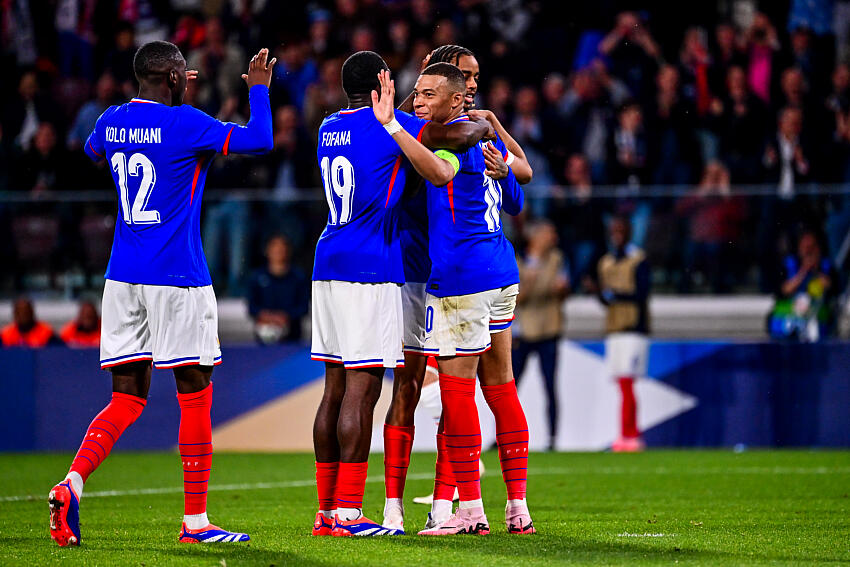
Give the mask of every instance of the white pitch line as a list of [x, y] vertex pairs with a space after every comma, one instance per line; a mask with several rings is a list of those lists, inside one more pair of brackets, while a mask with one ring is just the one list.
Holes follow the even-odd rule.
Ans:
[[624, 532], [616, 535], [619, 537], [644, 538], [655, 538], [670, 537], [674, 537], [678, 534], [651, 533], [632, 533]]
[[[598, 468], [563, 468], [529, 469], [528, 476], [586, 475], [619, 475], [623, 474], [636, 475], [696, 475], [719, 474], [731, 475], [738, 474], [746, 475], [763, 474], [788, 475], [811, 475], [850, 474], [850, 467], [756, 467], [696, 469], [692, 468], [679, 468], [658, 467], [650, 469], [639, 469], [631, 467], [600, 467]], [[315, 485], [315, 479], [287, 481], [213, 485], [209, 486], [209, 491], [236, 491], [306, 487]], [[86, 498], [95, 498], [183, 493], [183, 487], [163, 487], [125, 490], [93, 491], [83, 493]], [[17, 496], [0, 496], [0, 502], [30, 501], [43, 499], [43, 495], [21, 495]], [[407, 478], [411, 480], [427, 480], [433, 478], [433, 473], [409, 473]], [[367, 478], [367, 482], [374, 483], [385, 482], [382, 475]]]

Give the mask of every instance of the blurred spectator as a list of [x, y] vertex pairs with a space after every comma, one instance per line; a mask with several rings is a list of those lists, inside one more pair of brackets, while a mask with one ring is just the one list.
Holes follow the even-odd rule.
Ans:
[[[309, 44], [301, 38], [294, 38], [290, 41], [286, 42], [277, 51], [278, 62], [274, 68], [272, 80], [272, 92], [273, 102], [276, 106], [282, 104], [292, 104], [302, 112], [307, 92], [309, 86], [317, 81], [319, 77], [318, 67], [310, 55]], [[276, 89], [282, 92], [275, 92]]]
[[551, 217], [560, 229], [560, 237], [568, 256], [570, 272], [570, 281], [576, 286], [583, 281], [605, 249], [605, 229], [603, 219], [605, 215], [605, 200], [593, 196], [593, 191], [589, 164], [586, 158], [580, 154], [574, 154], [567, 160], [564, 174], [567, 184], [567, 192], [556, 197]]
[[766, 180], [777, 184], [777, 193], [780, 198], [786, 200], [790, 199], [794, 196], [796, 184], [809, 180], [810, 172], [809, 149], [801, 135], [803, 131], [803, 113], [801, 109], [793, 107], [786, 107], [780, 112], [777, 132], [773, 138], [769, 139], [765, 149], [763, 160], [766, 174]]
[[695, 137], [697, 129], [695, 108], [691, 102], [681, 97], [678, 69], [671, 65], [663, 65], [659, 71], [656, 82], [657, 86], [657, 93], [647, 111], [647, 129], [653, 137], [648, 143], [653, 152], [651, 167], [652, 171], [644, 180], [651, 183], [681, 185], [691, 182], [693, 173], [699, 168], [700, 157]]
[[557, 434], [558, 410], [555, 376], [557, 361], [558, 340], [564, 326], [562, 306], [570, 287], [564, 257], [556, 247], [558, 239], [554, 224], [546, 219], [530, 222], [526, 229], [528, 243], [524, 253], [517, 258], [522, 288], [517, 299], [516, 319], [514, 326], [513, 372], [518, 384], [521, 379], [529, 355], [536, 352], [539, 358], [547, 399], [547, 412], [550, 437], [548, 447], [553, 451]]
[[731, 195], [729, 172], [720, 162], [707, 163], [700, 185], [690, 194], [679, 200], [676, 206], [677, 214], [688, 217], [689, 237], [684, 250], [685, 265], [678, 291], [685, 293], [690, 290], [694, 274], [698, 271], [704, 275], [713, 293], [728, 293], [732, 287], [738, 262], [737, 252], [742, 234], [742, 224], [746, 217], [746, 202], [742, 199]]
[[126, 99], [136, 95], [136, 80], [133, 70], [133, 60], [135, 53], [135, 45], [134, 28], [130, 23], [121, 21], [115, 26], [114, 45], [107, 53], [105, 61], [105, 71], [112, 76], [118, 84], [119, 90]]
[[710, 70], [711, 86], [712, 91], [717, 97], [723, 92], [727, 80], [729, 69], [733, 67], [746, 67], [746, 59], [740, 47], [737, 29], [731, 22], [722, 22], [715, 27], [715, 45], [713, 51]]
[[269, 239], [266, 248], [267, 266], [255, 272], [251, 278], [248, 295], [249, 313], [254, 321], [256, 339], [262, 344], [271, 344], [283, 341], [296, 341], [301, 339], [301, 320], [309, 311], [309, 279], [300, 269], [291, 265], [291, 248], [287, 238], [278, 234]]
[[648, 355], [650, 271], [644, 252], [631, 242], [631, 233], [628, 219], [615, 216], [610, 225], [610, 251], [599, 261], [596, 287], [599, 299], [606, 308], [605, 339], [605, 358], [611, 378], [618, 382], [621, 392], [621, 437], [611, 446], [614, 451], [641, 451], [644, 446], [637, 423], [637, 403], [634, 391], [634, 381], [647, 375]]
[[225, 116], [232, 113], [237, 105], [239, 91], [242, 87], [241, 75], [244, 71], [246, 64], [243, 50], [229, 39], [221, 21], [217, 18], [209, 18], [205, 25], [205, 41], [202, 47], [191, 52], [187, 59], [187, 68], [199, 71], [198, 77], [192, 84], [196, 90], [195, 105], [214, 116], [220, 113]]
[[62, 189], [67, 185], [69, 172], [67, 155], [63, 147], [57, 143], [57, 135], [54, 125], [48, 122], [43, 122], [38, 125], [30, 148], [20, 156], [16, 167], [17, 175], [13, 184], [16, 189], [36, 194], [41, 192]]
[[60, 70], [64, 76], [79, 76], [90, 81], [94, 80], [94, 44], [96, 37], [94, 28], [95, 12], [98, 4], [97, 0], [57, 0], [56, 5], [56, 13], [55, 26], [58, 33], [58, 47]]
[[36, 320], [32, 303], [27, 297], [20, 297], [13, 303], [13, 322], [4, 327], [0, 331], [0, 341], [3, 347], [18, 347], [39, 348], [50, 345], [62, 343], [56, 336], [52, 328], [46, 323]]
[[347, 107], [347, 98], [341, 86], [341, 72], [342, 60], [338, 58], [333, 58], [322, 63], [319, 80], [309, 86], [304, 105], [304, 122], [310, 134], [312, 139], [317, 139], [319, 127], [326, 116]]
[[634, 97], [641, 101], [646, 101], [650, 98], [657, 65], [656, 61], [661, 57], [660, 49], [642, 19], [634, 12], [625, 11], [618, 14], [615, 27], [604, 37], [599, 46], [599, 51], [611, 60], [613, 73], [624, 81]]
[[60, 335], [63, 342], [68, 346], [74, 348], [92, 348], [99, 347], [100, 343], [101, 323], [96, 307], [93, 302], [85, 300], [80, 303], [77, 317], [73, 320], [67, 323], [62, 329]]
[[67, 144], [69, 150], [80, 150], [94, 129], [95, 123], [102, 113], [110, 106], [116, 103], [117, 86], [113, 77], [105, 72], [97, 81], [95, 89], [96, 98], [84, 104], [80, 109], [73, 124], [68, 133]]
[[23, 73], [19, 80], [16, 96], [6, 102], [4, 113], [3, 128], [7, 143], [12, 143], [25, 151], [29, 149], [41, 121], [51, 120], [53, 113], [50, 108], [50, 102], [40, 93], [38, 79], [34, 70], [28, 70]]
[[608, 141], [615, 122], [613, 109], [600, 81], [592, 69], [588, 68], [576, 72], [573, 76], [571, 85], [560, 103], [559, 108], [565, 128], [561, 135], [565, 138], [566, 153], [582, 153], [590, 164], [592, 180], [596, 183], [608, 183], [608, 174], [607, 170], [609, 151]]
[[774, 77], [777, 72], [778, 56], [780, 45], [776, 29], [764, 13], [756, 13], [749, 28], [746, 32], [745, 38], [748, 60], [748, 83], [752, 92], [766, 104], [770, 104]]
[[768, 124], [767, 114], [763, 103], [749, 91], [744, 70], [738, 66], [731, 66], [728, 70], [726, 81], [726, 95], [713, 101], [711, 108], [712, 118], [710, 122], [720, 141], [719, 155], [729, 169], [732, 183], [755, 183], [761, 181], [761, 170], [762, 148]]
[[709, 71], [710, 59], [705, 29], [693, 27], [686, 30], [680, 55], [680, 70], [682, 81], [681, 89], [684, 96], [696, 107], [697, 113], [701, 116], [708, 112], [712, 99], [709, 78]]
[[633, 101], [623, 105], [618, 112], [618, 123], [609, 140], [609, 155], [608, 160], [610, 173], [609, 178], [612, 183], [637, 187], [646, 182], [647, 176], [648, 154], [648, 147], [643, 124], [643, 112], [637, 102]]
[[834, 322], [834, 301], [838, 284], [838, 274], [831, 261], [823, 256], [817, 233], [806, 231], [799, 238], [796, 255], [787, 255], [784, 261], [776, 304], [769, 318], [769, 330], [772, 337], [779, 338], [788, 338], [804, 342], [815, 342], [828, 336]]

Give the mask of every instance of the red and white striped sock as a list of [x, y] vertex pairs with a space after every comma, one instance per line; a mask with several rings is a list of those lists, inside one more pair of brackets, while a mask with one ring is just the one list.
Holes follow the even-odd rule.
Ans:
[[178, 434], [178, 443], [183, 466], [184, 486], [184, 519], [189, 529], [200, 529], [209, 523], [206, 518], [207, 493], [212, 461], [212, 444], [210, 412], [212, 403], [212, 384], [197, 393], [177, 394], [178, 401], [181, 411], [181, 416]]

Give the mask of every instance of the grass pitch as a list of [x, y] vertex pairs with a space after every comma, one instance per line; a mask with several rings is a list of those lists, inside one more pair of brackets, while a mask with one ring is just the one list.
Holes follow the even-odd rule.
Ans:
[[[534, 454], [530, 460], [529, 501], [538, 536], [508, 536], [503, 523], [504, 490], [495, 453], [484, 454], [488, 472], [482, 483], [486, 508], [493, 532], [488, 536], [366, 538], [355, 539], [313, 538], [309, 535], [316, 506], [311, 455], [265, 454], [216, 454], [208, 504], [212, 521], [226, 528], [250, 533], [251, 544], [189, 545], [176, 543], [182, 512], [180, 458], [174, 453], [114, 453], [88, 482], [81, 508], [83, 546], [60, 549], [49, 539], [46, 494], [63, 476], [72, 456], [48, 454], [0, 455], [0, 565], [263, 565], [337, 565], [502, 565], [514, 567], [529, 565], [850, 565], [850, 452], [761, 451], [745, 452], [652, 451], [642, 454]], [[434, 454], [414, 454], [406, 494], [408, 533], [421, 529], [428, 509], [410, 502], [411, 497], [430, 492]], [[381, 455], [371, 461], [365, 514], [380, 521], [383, 502]]]

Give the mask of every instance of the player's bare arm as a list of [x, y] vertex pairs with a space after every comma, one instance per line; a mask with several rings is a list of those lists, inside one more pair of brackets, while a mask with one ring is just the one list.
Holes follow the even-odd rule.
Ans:
[[532, 179], [533, 175], [533, 171], [522, 148], [512, 137], [507, 131], [492, 111], [486, 110], [469, 110], [470, 117], [482, 118], [487, 120], [493, 127], [508, 149], [515, 157], [511, 167], [519, 183], [524, 184], [529, 183]]
[[444, 186], [455, 176], [455, 169], [448, 161], [438, 157], [402, 128], [395, 119], [393, 104], [395, 88], [388, 71], [382, 70], [378, 75], [381, 90], [380, 95], [376, 90], [371, 93], [373, 113], [381, 124], [385, 126], [416, 170], [421, 176], [436, 186]]
[[460, 122], [450, 125], [445, 125], [434, 122], [430, 122], [424, 129], [421, 139], [422, 144], [431, 149], [441, 148], [460, 152], [465, 151], [476, 144], [481, 140], [491, 135], [494, 130], [486, 120], [475, 119], [468, 121]]

